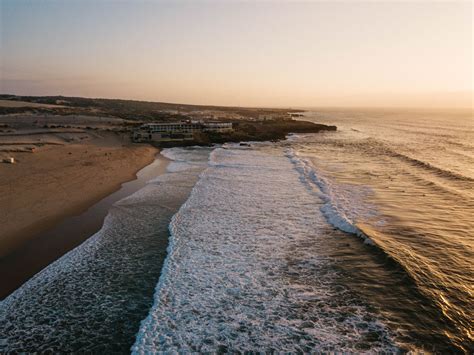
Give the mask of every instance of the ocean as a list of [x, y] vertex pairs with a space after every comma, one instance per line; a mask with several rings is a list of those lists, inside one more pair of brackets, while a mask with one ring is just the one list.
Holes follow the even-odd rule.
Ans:
[[444, 112], [362, 111], [324, 111], [308, 113], [307, 118], [316, 122], [337, 124], [338, 133], [308, 136], [295, 139], [294, 152], [311, 167], [310, 177], [330, 197], [323, 210], [329, 221], [339, 228], [366, 237], [384, 262], [393, 265], [391, 272], [397, 274], [395, 278], [383, 276], [391, 267], [373, 268], [369, 274], [360, 270], [367, 266], [363, 258], [356, 262], [361, 264], [356, 268], [352, 263], [341, 263], [347, 274], [347, 284], [378, 307], [388, 320], [407, 333], [403, 338], [439, 351], [454, 349], [467, 352], [473, 352], [474, 286], [474, 121], [472, 112], [458, 111]]
[[[180, 157], [169, 164], [167, 173], [156, 177], [149, 175], [149, 179], [142, 189], [116, 202], [109, 211], [101, 230], [80, 245], [49, 265], [0, 302], [0, 353], [128, 353], [139, 327], [140, 321], [147, 316], [151, 305], [155, 287], [159, 278], [168, 243], [168, 225], [172, 217], [188, 197], [202, 170], [206, 168], [210, 148], [196, 148], [181, 152]], [[173, 148], [165, 153], [173, 157]]]
[[[0, 304], [0, 351], [58, 350], [148, 353], [158, 351], [323, 351], [395, 353], [413, 351], [444, 353], [473, 353], [473, 315], [474, 198], [474, 124], [471, 113], [453, 112], [358, 110], [329, 110], [307, 111], [302, 119], [338, 126], [338, 131], [293, 135], [278, 143], [225, 144], [214, 148], [167, 148], [161, 153], [173, 161], [166, 174], [149, 182], [142, 190], [114, 204], [100, 233], [43, 270]], [[169, 242], [163, 241], [164, 227], [168, 228]]]

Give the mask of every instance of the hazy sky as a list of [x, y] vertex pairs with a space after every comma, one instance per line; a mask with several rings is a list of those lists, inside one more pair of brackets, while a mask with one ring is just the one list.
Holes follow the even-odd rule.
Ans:
[[0, 65], [1, 93], [125, 98], [172, 102], [251, 106], [467, 106], [472, 104], [473, 75], [473, 2], [394, 1], [390, 2], [276, 2], [131, 1], [68, 0], [46, 1], [0, 0]]

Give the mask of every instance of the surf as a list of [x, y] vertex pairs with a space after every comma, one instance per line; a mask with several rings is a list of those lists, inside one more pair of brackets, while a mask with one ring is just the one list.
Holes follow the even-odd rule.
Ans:
[[100, 231], [79, 246], [48, 266], [0, 303], [0, 352], [127, 352], [133, 343], [140, 321], [146, 316], [153, 300], [153, 292], [159, 277], [167, 243], [169, 222], [174, 214], [186, 200], [200, 173], [207, 164], [208, 149], [196, 149], [189, 151], [183, 149], [181, 155], [193, 155], [192, 163], [186, 165], [186, 158], [180, 159], [179, 151], [174, 151], [176, 161], [172, 160], [168, 167], [168, 172], [156, 178], [152, 177], [143, 188], [115, 203], [109, 212]]
[[300, 183], [298, 174], [284, 155], [282, 149], [269, 144], [245, 149], [230, 146], [215, 149], [211, 154], [208, 168], [203, 171], [189, 198], [174, 217], [170, 225], [171, 241], [166, 266], [155, 291], [154, 304], [148, 316], [141, 324], [132, 352], [138, 354], [154, 351], [298, 351], [333, 350], [354, 351], [362, 349], [376, 351], [397, 351], [393, 336], [381, 320], [343, 286], [333, 283], [337, 276], [329, 259], [317, 251], [319, 246], [326, 241], [329, 226], [317, 207], [323, 202]]

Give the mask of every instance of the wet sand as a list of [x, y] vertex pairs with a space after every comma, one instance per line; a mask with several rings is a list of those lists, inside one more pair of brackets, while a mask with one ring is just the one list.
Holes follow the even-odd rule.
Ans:
[[[20, 153], [16, 155], [17, 164], [0, 164], [0, 248], [0, 273], [2, 277], [0, 288], [0, 300], [45, 266], [76, 246], [100, 229], [103, 220], [110, 206], [116, 201], [137, 190], [144, 185], [148, 171], [155, 175], [164, 171], [166, 164], [162, 158], [135, 180], [137, 171], [154, 161], [157, 150], [149, 145], [131, 145], [126, 136], [106, 133], [81, 143], [56, 146], [47, 146], [34, 153]], [[122, 183], [132, 180], [121, 187]]]
[[[133, 194], [115, 203], [109, 210], [103, 226], [99, 232], [40, 272], [0, 303], [0, 353], [78, 353], [129, 354], [141, 322], [147, 315], [153, 303], [153, 296], [167, 252], [170, 220], [188, 198], [190, 193], [206, 164], [196, 165], [192, 163], [187, 171], [171, 169]], [[207, 162], [207, 154], [202, 154], [203, 163]]]

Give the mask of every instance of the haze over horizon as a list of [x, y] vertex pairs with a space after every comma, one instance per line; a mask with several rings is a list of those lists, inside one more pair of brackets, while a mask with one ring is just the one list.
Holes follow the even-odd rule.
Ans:
[[318, 2], [314, 3], [274, 2], [246, 3], [240, 2], [218, 3], [212, 2], [116, 1], [22, 1], [0, 0], [0, 93], [24, 95], [56, 95], [115, 98], [182, 103], [237, 106], [308, 107], [322, 106], [407, 107], [472, 107], [473, 85], [472, 3], [468, 1], [440, 2]]

